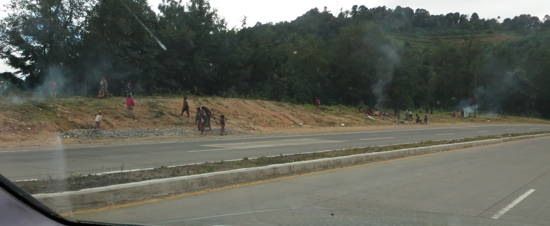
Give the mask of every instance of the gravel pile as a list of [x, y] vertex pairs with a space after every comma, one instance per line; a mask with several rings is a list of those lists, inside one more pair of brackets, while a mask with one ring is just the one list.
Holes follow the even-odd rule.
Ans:
[[[167, 136], [184, 136], [197, 135], [201, 133], [195, 128], [191, 131], [180, 129], [172, 128], [167, 129], [139, 129], [117, 130], [104, 130], [86, 129], [82, 129], [72, 130], [60, 133], [60, 138], [68, 138], [91, 139], [131, 139], [148, 137]], [[220, 128], [213, 128], [212, 131], [205, 131], [204, 134], [220, 135]], [[234, 130], [230, 130], [226, 129], [227, 135], [243, 134], [243, 132]]]
[[66, 138], [73, 138], [96, 139], [130, 139], [146, 137], [165, 136], [184, 136], [193, 134], [193, 132], [188, 131], [181, 129], [169, 128], [171, 129], [139, 129], [117, 130], [106, 130], [84, 129], [80, 129], [68, 131], [61, 133], [59, 137]]
[[[212, 128], [211, 132], [210, 130], [209, 132], [206, 128], [203, 134], [208, 135], [212, 134], [213, 135], [219, 135], [220, 133], [220, 129], [219, 127], [217, 128]], [[245, 134], [245, 132], [235, 130], [225, 129], [225, 133], [226, 131], [228, 135], [234, 135]], [[192, 130], [194, 134], [200, 134], [200, 130], [199, 132], [197, 128], [195, 128]]]

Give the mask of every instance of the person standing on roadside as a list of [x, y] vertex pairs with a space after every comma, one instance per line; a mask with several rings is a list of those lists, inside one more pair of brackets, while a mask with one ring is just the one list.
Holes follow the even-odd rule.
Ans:
[[429, 116], [425, 115], [424, 120], [424, 124], [428, 125], [428, 117]]
[[189, 118], [189, 103], [188, 105], [187, 97], [184, 97], [183, 106], [183, 107], [182, 111], [180, 115], [183, 116], [184, 111], [185, 112], [187, 113], [187, 117]]
[[319, 109], [320, 103], [320, 101], [318, 97], [316, 97], [315, 100], [314, 105], [315, 103], [316, 108]]
[[98, 111], [98, 114], [95, 119], [96, 124], [95, 129], [101, 129], [100, 126], [100, 124], [102, 120], [102, 111]]
[[104, 77], [102, 77], [100, 83], [100, 89], [98, 94], [98, 98], [100, 98], [100, 99], [105, 97], [105, 81]]
[[202, 135], [204, 131], [204, 126], [203, 124], [205, 120], [203, 116], [203, 114], [201, 108], [197, 107], [196, 110], [197, 111], [195, 119], [195, 123], [197, 123], [197, 127], [201, 134]]
[[104, 89], [105, 94], [105, 98], [107, 98], [108, 90], [108, 84], [107, 80], [103, 77], [102, 78], [104, 83], [104, 87], [105, 91]]
[[225, 132], [225, 135], [229, 134], [225, 131], [225, 121], [226, 123], [225, 117], [226, 116], [222, 115], [220, 117], [220, 127], [221, 125], [220, 135], [222, 135], [223, 136]]
[[127, 109], [127, 116], [130, 117], [134, 118], [134, 109], [135, 105], [133, 99], [133, 98], [129, 97], [131, 98], [127, 98], [127, 103], [126, 101]]
[[463, 108], [461, 110], [461, 118], [464, 118], [465, 112]]
[[125, 89], [127, 96], [128, 97], [134, 98], [133, 97], [132, 91], [131, 87], [131, 84], [132, 83], [128, 82], [125, 88]]
[[211, 121], [212, 113], [207, 107], [203, 106], [202, 109], [206, 117], [206, 121], [204, 125], [205, 128], [208, 127], [210, 132], [211, 130]]
[[56, 97], [57, 87], [57, 83], [55, 82], [54, 81], [52, 85], [51, 98], [55, 99]]

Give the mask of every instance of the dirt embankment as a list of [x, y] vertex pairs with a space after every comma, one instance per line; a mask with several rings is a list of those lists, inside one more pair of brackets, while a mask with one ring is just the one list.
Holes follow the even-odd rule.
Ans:
[[[358, 110], [339, 106], [325, 106], [328, 110], [319, 110], [310, 105], [296, 105], [270, 101], [207, 97], [190, 97], [189, 102], [191, 111], [189, 117], [180, 115], [183, 104], [181, 98], [139, 97], [135, 99], [135, 118], [125, 117], [125, 98], [115, 97], [102, 100], [77, 97], [68, 99], [45, 99], [41, 100], [4, 98], [0, 103], [0, 147], [35, 146], [106, 142], [112, 142], [119, 139], [119, 134], [112, 139], [103, 140], [96, 137], [75, 137], [59, 136], [60, 132], [72, 130], [93, 129], [95, 116], [98, 110], [103, 111], [102, 130], [122, 130], [133, 138], [124, 140], [193, 137], [201, 137], [196, 130], [194, 116], [196, 107], [207, 106], [213, 111], [212, 125], [213, 131], [204, 136], [214, 137], [219, 128], [219, 116], [223, 114], [227, 118], [226, 128], [239, 132], [231, 134], [282, 134], [336, 132], [385, 129], [415, 126], [419, 125], [392, 117], [377, 117], [373, 119], [354, 111]], [[494, 116], [489, 121], [483, 116], [473, 121], [451, 118], [449, 113], [438, 112], [430, 116], [431, 126], [477, 123], [549, 123], [545, 120]], [[143, 135], [143, 129], [159, 130], [168, 129], [177, 129], [185, 131], [180, 133], [168, 133], [169, 137], [159, 132], [151, 132], [151, 137], [131, 136], [132, 130]]]

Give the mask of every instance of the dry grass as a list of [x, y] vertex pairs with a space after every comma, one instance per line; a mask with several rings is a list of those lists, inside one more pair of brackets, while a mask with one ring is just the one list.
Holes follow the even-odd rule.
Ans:
[[[94, 119], [98, 110], [104, 111], [102, 129], [124, 129], [139, 128], [154, 129], [171, 128], [194, 129], [194, 108], [204, 106], [211, 108], [213, 115], [212, 126], [217, 128], [220, 114], [225, 114], [227, 121], [227, 128], [244, 131], [251, 135], [258, 134], [278, 134], [334, 132], [389, 129], [399, 127], [421, 126], [416, 124], [402, 120], [398, 120], [394, 117], [376, 117], [374, 121], [363, 114], [357, 114], [355, 108], [343, 106], [322, 106], [328, 110], [318, 110], [312, 105], [299, 105], [270, 101], [212, 97], [190, 97], [189, 102], [191, 110], [191, 117], [180, 116], [183, 101], [179, 98], [151, 97], [136, 97], [135, 118], [128, 118], [125, 114], [125, 98], [115, 97], [101, 100], [81, 97], [74, 97], [65, 99], [20, 99], [18, 104], [13, 104], [8, 97], [0, 100], [0, 128], [5, 128], [0, 134], [0, 147], [8, 147], [42, 145], [54, 145], [80, 143], [80, 140], [70, 139], [59, 140], [55, 132], [76, 129], [90, 129], [94, 127]], [[540, 119], [493, 115], [481, 115], [475, 120], [451, 118], [451, 112], [443, 112], [437, 111], [430, 115], [430, 126], [448, 125], [520, 123], [539, 124], [550, 124], [548, 120]], [[339, 127], [342, 123], [346, 127]]]

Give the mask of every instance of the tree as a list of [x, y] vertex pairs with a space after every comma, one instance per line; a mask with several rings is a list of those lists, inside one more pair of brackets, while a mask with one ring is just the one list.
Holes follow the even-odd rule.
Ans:
[[470, 22], [475, 22], [479, 21], [480, 17], [479, 16], [475, 11], [471, 16], [470, 18]]
[[132, 82], [134, 86], [134, 92], [143, 93], [142, 84], [144, 77], [147, 81], [158, 79], [155, 69], [159, 67], [155, 59], [156, 55], [162, 50], [159, 45], [149, 33], [141, 24], [142, 23], [149, 29], [156, 33], [158, 26], [156, 15], [149, 7], [146, 0], [100, 0], [91, 12], [86, 24], [86, 32], [82, 36], [84, 43], [80, 54], [82, 59], [79, 63], [81, 69], [78, 74], [85, 75], [75, 82], [86, 84], [90, 91], [96, 91], [100, 77], [105, 77], [109, 82], [109, 90], [119, 95], [127, 82]]
[[534, 88], [523, 70], [516, 70], [512, 76], [513, 83], [509, 88], [507, 98], [503, 105], [503, 110], [509, 114], [518, 115], [525, 115], [532, 112], [535, 106], [536, 95], [533, 88]]
[[40, 1], [12, 0], [7, 9], [11, 13], [1, 21], [0, 30], [0, 57], [7, 60], [8, 64], [14, 68], [18, 69], [17, 73], [25, 77], [28, 84], [33, 87], [41, 84], [49, 76], [65, 77], [69, 75], [53, 75], [52, 70], [58, 71], [60, 67], [66, 68], [74, 62], [78, 57], [77, 51], [82, 42], [81, 36], [84, 31], [83, 23], [93, 2], [92, 0], [46, 0]]

